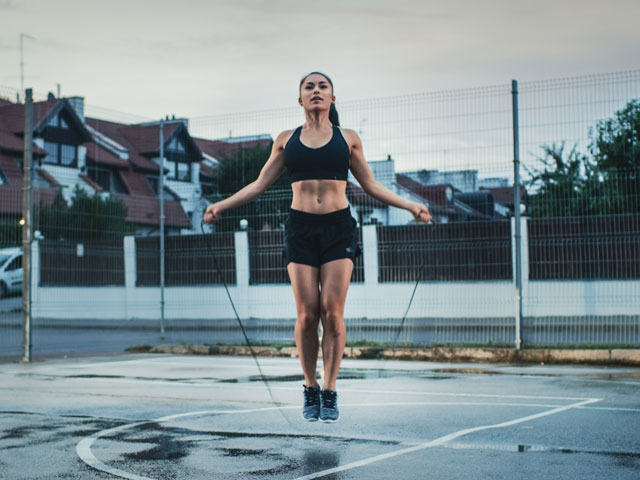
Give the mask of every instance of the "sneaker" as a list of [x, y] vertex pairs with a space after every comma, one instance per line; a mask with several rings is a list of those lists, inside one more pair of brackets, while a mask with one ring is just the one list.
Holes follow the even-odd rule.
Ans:
[[339, 411], [337, 405], [337, 392], [333, 390], [329, 389], [325, 389], [321, 391], [321, 398], [320, 419], [324, 422], [333, 423], [338, 421], [339, 417]]
[[319, 386], [314, 386], [308, 387], [304, 384], [304, 395], [303, 414], [303, 418], [308, 421], [317, 421], [320, 415], [320, 399], [321, 391]]

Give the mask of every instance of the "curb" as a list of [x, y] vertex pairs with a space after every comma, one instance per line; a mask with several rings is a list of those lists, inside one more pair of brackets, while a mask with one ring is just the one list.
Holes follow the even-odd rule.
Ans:
[[[343, 358], [356, 359], [378, 359], [446, 362], [520, 363], [563, 364], [609, 364], [635, 366], [640, 366], [640, 349], [604, 349], [582, 350], [556, 349], [531, 349], [517, 350], [513, 348], [474, 348], [452, 347], [414, 348], [350, 347], [346, 347]], [[246, 346], [170, 345], [160, 345], [147, 350], [147, 353], [207, 355], [251, 356], [251, 350]], [[297, 358], [296, 347], [275, 347], [253, 346], [253, 351], [256, 356]]]

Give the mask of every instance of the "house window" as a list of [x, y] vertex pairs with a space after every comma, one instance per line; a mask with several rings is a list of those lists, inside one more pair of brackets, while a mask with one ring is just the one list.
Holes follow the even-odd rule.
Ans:
[[146, 178], [155, 194], [158, 195], [159, 181], [160, 180], [156, 177], [151, 177], [147, 176]]
[[58, 114], [52, 118], [47, 125], [53, 127], [55, 127], [63, 129], [69, 129], [69, 126], [67, 122], [63, 117], [62, 115]]
[[77, 167], [77, 147], [73, 145], [61, 144], [45, 141], [44, 144], [44, 149], [47, 153], [47, 156], [43, 159], [44, 163], [73, 167]]
[[167, 177], [168, 179], [189, 182], [191, 179], [191, 166], [190, 162], [168, 159], [165, 162], [165, 166], [168, 170]]
[[165, 166], [168, 168], [167, 179], [189, 182], [191, 181], [191, 164], [184, 143], [176, 137], [167, 145], [167, 156]]
[[58, 144], [46, 141], [44, 143], [44, 149], [47, 153], [47, 156], [43, 159], [44, 163], [57, 164], [59, 163], [59, 151]]
[[89, 168], [88, 173], [89, 178], [98, 184], [106, 191], [113, 193], [126, 193], [124, 186], [116, 173], [108, 169], [96, 168]]
[[60, 144], [61, 149], [61, 153], [60, 157], [61, 159], [61, 164], [65, 166], [76, 166], [77, 160], [77, 150], [76, 146], [70, 145]]
[[177, 166], [176, 174], [176, 178], [177, 180], [186, 181], [190, 181], [190, 163], [178, 162], [176, 162], [176, 168]]
[[185, 149], [182, 143], [176, 138], [174, 138], [167, 147], [168, 152], [169, 151], [175, 151], [184, 153]]

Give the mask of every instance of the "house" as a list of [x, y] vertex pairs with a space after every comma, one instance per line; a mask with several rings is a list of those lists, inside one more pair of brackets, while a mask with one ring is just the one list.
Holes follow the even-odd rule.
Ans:
[[[395, 173], [395, 161], [389, 155], [386, 160], [368, 162], [373, 174], [378, 182], [403, 198], [427, 205], [435, 223], [446, 223], [456, 221], [485, 220], [506, 216], [507, 208], [497, 204], [489, 191], [477, 191], [465, 192], [450, 183], [422, 183], [450, 179], [470, 188], [477, 184], [477, 171], [449, 172], [445, 175], [437, 172], [424, 170], [417, 172]], [[350, 174], [347, 184], [347, 197], [361, 224], [374, 223], [385, 225], [402, 225], [414, 221], [412, 215], [404, 210], [387, 206], [368, 196]]]
[[[158, 235], [160, 225], [160, 129], [162, 124], [164, 167], [164, 194], [165, 230], [169, 235], [199, 231], [200, 223], [207, 201], [203, 196], [214, 191], [217, 169], [221, 158], [238, 148], [271, 141], [269, 136], [214, 141], [194, 138], [189, 133], [187, 120], [175, 119], [130, 125], [85, 116], [83, 97], [56, 98], [51, 93], [46, 101], [34, 103], [33, 135], [34, 205], [50, 205], [59, 190], [69, 204], [76, 188], [82, 189], [90, 195], [108, 196], [121, 200], [127, 208], [126, 221], [135, 225], [137, 235]], [[24, 145], [25, 106], [0, 99], [0, 215], [20, 218], [22, 214], [22, 164]]]

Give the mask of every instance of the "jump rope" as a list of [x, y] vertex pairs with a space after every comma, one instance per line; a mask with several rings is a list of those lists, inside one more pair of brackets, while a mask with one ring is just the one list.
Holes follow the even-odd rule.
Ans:
[[[269, 394], [272, 404], [276, 406], [278, 410], [288, 423], [291, 425], [291, 421], [280, 409], [281, 403], [276, 401], [273, 395], [268, 379], [264, 374], [257, 356], [250, 341], [243, 323], [242, 322], [235, 306], [228, 287], [220, 268], [215, 254], [212, 254], [214, 268], [219, 278], [225, 289], [228, 298], [233, 310], [235, 317], [243, 335], [246, 344], [256, 365], [260, 375], [261, 380], [265, 386]], [[411, 306], [418, 286], [422, 278], [423, 271], [426, 264], [426, 259], [423, 260], [419, 269], [418, 277], [414, 286], [408, 305], [397, 329], [393, 344], [396, 345], [399, 337], [404, 327], [405, 322]], [[203, 222], [200, 224], [203, 235], [206, 235]], [[211, 235], [211, 250], [214, 251], [213, 237]]]

